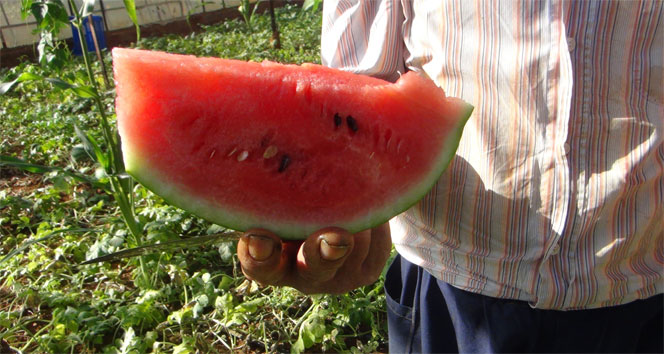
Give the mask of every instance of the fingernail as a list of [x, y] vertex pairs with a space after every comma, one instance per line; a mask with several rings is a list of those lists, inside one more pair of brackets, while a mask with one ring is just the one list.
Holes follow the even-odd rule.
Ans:
[[320, 240], [320, 249], [321, 257], [326, 260], [333, 261], [337, 260], [345, 256], [348, 250], [348, 244], [344, 244], [342, 238], [339, 234], [330, 233], [321, 235]]
[[263, 261], [269, 258], [272, 254], [274, 250], [274, 241], [270, 238], [265, 236], [259, 235], [249, 235], [248, 250], [249, 253], [252, 258], [257, 261]]

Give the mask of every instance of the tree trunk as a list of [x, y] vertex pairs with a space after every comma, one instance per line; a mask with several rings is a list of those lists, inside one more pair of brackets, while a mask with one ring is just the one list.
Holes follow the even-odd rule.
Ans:
[[280, 34], [277, 25], [276, 18], [274, 10], [273, 0], [269, 0], [269, 11], [271, 19], [272, 35], [272, 42], [274, 46], [274, 48], [279, 49], [281, 48], [280, 38]]

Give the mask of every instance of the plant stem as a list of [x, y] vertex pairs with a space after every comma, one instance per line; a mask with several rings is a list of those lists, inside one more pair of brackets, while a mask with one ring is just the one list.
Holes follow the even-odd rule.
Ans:
[[[82, 50], [82, 54], [89, 82], [95, 94], [94, 100], [101, 118], [102, 133], [108, 147], [108, 156], [109, 164], [106, 171], [111, 182], [113, 196], [118, 204], [123, 218], [133, 237], [136, 247], [141, 245], [141, 237], [142, 231], [135, 217], [134, 213], [131, 183], [123, 181], [120, 176], [125, 172], [118, 135], [113, 133], [99, 92], [99, 86], [95, 80], [88, 51], [87, 42], [84, 38], [83, 33], [83, 19], [78, 11], [74, 11], [75, 21], [74, 26], [78, 29]], [[76, 8], [73, 0], [69, 0], [70, 6]], [[90, 30], [95, 30], [92, 25]], [[91, 15], [88, 20], [91, 21], [92, 17]]]
[[[83, 21], [79, 11], [74, 11], [74, 25], [77, 29], [82, 50], [82, 55], [90, 84], [96, 96], [94, 99], [100, 113], [101, 119], [102, 131], [104, 138], [109, 146], [109, 159], [111, 166], [117, 166], [115, 150], [114, 148], [117, 143], [113, 137], [105, 112], [99, 93], [99, 88], [93, 73], [88, 51], [87, 42], [83, 34]], [[77, 8], [73, 1], [74, 0], [69, 0], [70, 6], [75, 9]], [[119, 172], [117, 169], [115, 172]]]
[[[53, 325], [53, 322], [50, 322], [33, 334], [32, 334], [30, 338], [21, 349], [20, 352], [24, 352], [35, 339], [36, 338], [43, 332], [48, 329]], [[26, 332], [28, 332], [27, 329]]]
[[[132, 236], [134, 246], [140, 246], [142, 243], [142, 230], [135, 217], [133, 202], [133, 184], [130, 178], [123, 181], [122, 176], [125, 172], [120, 145], [120, 139], [117, 132], [113, 133], [108, 120], [103, 102], [99, 93], [99, 86], [95, 80], [88, 52], [87, 44], [83, 34], [83, 21], [81, 15], [78, 11], [73, 11], [75, 18], [74, 26], [77, 28], [82, 49], [82, 54], [89, 82], [95, 94], [94, 100], [100, 114], [101, 120], [102, 132], [108, 148], [108, 165], [104, 166], [112, 186], [112, 194], [120, 209], [122, 217]], [[139, 257], [139, 266], [141, 270], [141, 276], [146, 280], [146, 284], [150, 284], [147, 269], [142, 257]], [[69, 0], [70, 6], [76, 8], [73, 0]], [[90, 16], [89, 21], [93, 18]], [[94, 27], [90, 26], [93, 31]]]
[[274, 7], [273, 0], [269, 0], [269, 12], [271, 20], [272, 38], [273, 44], [275, 49], [281, 49], [280, 35], [277, 24], [276, 20], [276, 16], [274, 11]]
[[142, 242], [141, 237], [142, 231], [134, 216], [134, 211], [130, 201], [126, 196], [132, 191], [126, 191], [117, 176], [109, 176], [113, 190], [113, 194], [116, 201], [117, 202], [124, 220], [132, 235], [135, 246], [141, 246]]
[[[95, 49], [96, 54], [101, 66], [102, 71], [106, 89], [110, 88], [110, 84], [106, 68], [101, 53], [98, 40], [96, 34], [94, 23], [94, 19], [93, 15], [88, 15], [88, 26], [91, 32]], [[103, 6], [103, 2], [100, 2], [102, 7], [102, 12], [104, 8]]]

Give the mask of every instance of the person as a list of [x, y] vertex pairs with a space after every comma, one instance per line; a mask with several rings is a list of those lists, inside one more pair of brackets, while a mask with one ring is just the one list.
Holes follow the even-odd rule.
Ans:
[[382, 270], [393, 243], [399, 254], [388, 270], [385, 281], [387, 300], [390, 352], [596, 352], [662, 352], [664, 248], [664, 113], [663, 108], [664, 6], [662, 1], [534, 1], [328, 0], [324, 2], [321, 54], [323, 65], [394, 81], [405, 71], [416, 71], [434, 80], [450, 96], [460, 97], [476, 107], [466, 126], [455, 158], [434, 188], [416, 206], [382, 226], [353, 235], [335, 227], [319, 231], [300, 244], [284, 243], [267, 230], [249, 230], [238, 243], [238, 254], [244, 274], [262, 284], [292, 286], [306, 293], [342, 293], [375, 280]]

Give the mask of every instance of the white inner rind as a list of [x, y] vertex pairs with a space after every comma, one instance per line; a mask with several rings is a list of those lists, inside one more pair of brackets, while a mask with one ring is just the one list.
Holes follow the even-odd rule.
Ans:
[[473, 106], [467, 105], [453, 130], [449, 135], [436, 159], [435, 165], [427, 176], [393, 202], [384, 201], [378, 209], [368, 210], [365, 214], [350, 220], [343, 221], [336, 225], [323, 225], [314, 223], [288, 222], [281, 220], [269, 220], [257, 215], [242, 213], [212, 203], [204, 199], [193, 196], [187, 191], [164, 179], [157, 169], [151, 167], [148, 159], [142, 157], [139, 152], [134, 149], [130, 142], [123, 142], [123, 156], [127, 172], [148, 188], [171, 204], [189, 211], [205, 219], [231, 229], [242, 231], [252, 228], [266, 228], [285, 239], [303, 239], [312, 233], [328, 226], [335, 226], [343, 228], [352, 233], [358, 232], [384, 223], [394, 216], [406, 210], [420, 200], [430, 189], [447, 167], [455, 154], [465, 125], [473, 110]]

